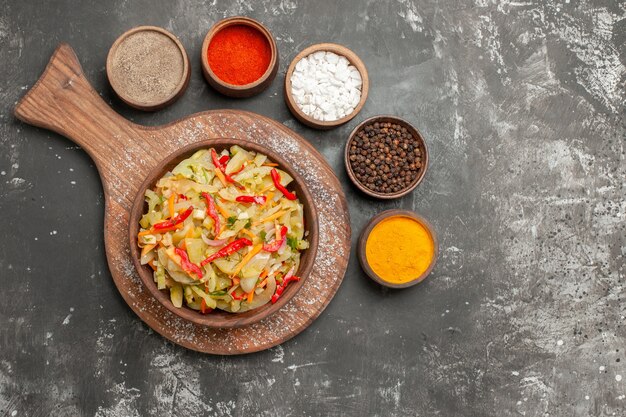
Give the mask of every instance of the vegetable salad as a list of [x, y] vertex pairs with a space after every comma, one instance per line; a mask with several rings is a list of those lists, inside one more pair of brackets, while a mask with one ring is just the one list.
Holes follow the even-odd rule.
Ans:
[[204, 314], [219, 309], [234, 313], [247, 311], [278, 300], [289, 283], [300, 279], [295, 274], [299, 267], [300, 251], [308, 248], [302, 206], [295, 194], [285, 187], [294, 180], [287, 173], [281, 170], [264, 155], [234, 146], [219, 153], [213, 148], [200, 150], [180, 163], [157, 182], [155, 189], [146, 191], [147, 212], [141, 217], [137, 243], [141, 249], [141, 264], [150, 266], [154, 271], [154, 280], [160, 290], [168, 289], [173, 305], [180, 308], [183, 304]]

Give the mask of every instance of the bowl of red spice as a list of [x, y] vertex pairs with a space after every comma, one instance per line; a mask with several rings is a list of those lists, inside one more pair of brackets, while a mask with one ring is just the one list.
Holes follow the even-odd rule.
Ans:
[[208, 32], [203, 43], [201, 57], [203, 73], [207, 81], [214, 89], [223, 94], [232, 97], [249, 97], [257, 94], [266, 89], [272, 82], [276, 75], [278, 67], [278, 52], [274, 38], [268, 29], [258, 21], [247, 17], [238, 16], [224, 19], [216, 23]]

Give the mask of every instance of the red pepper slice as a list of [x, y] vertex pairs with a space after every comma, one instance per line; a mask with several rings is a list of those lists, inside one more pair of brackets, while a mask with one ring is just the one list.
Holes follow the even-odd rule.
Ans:
[[220, 160], [215, 150], [215, 149], [212, 148], [211, 151], [211, 155], [212, 161], [216, 168], [220, 169], [220, 171], [223, 171], [223, 165]]
[[244, 203], [248, 203], [265, 204], [266, 200], [266, 196], [247, 196], [243, 195], [245, 196], [240, 196], [236, 197], [236, 201], [239, 202]]
[[227, 245], [212, 255], [203, 260], [200, 265], [203, 266], [213, 261], [213, 260], [227, 256], [247, 246], [251, 246], [253, 242], [248, 239], [244, 238], [240, 238]]
[[247, 161], [245, 162], [244, 162], [240, 168], [236, 171], [232, 172], [231, 175], [235, 175], [241, 172], [247, 165]]
[[228, 162], [230, 158], [229, 155], [224, 155], [219, 158], [220, 165], [225, 166]]
[[163, 221], [154, 225], [153, 228], [155, 231], [171, 228], [181, 223], [189, 217], [193, 211], [193, 206], [190, 206], [187, 210], [173, 219]]
[[287, 227], [286, 226], [282, 226], [280, 230], [280, 236], [277, 236], [273, 242], [266, 244], [263, 245], [263, 249], [267, 252], [275, 252], [280, 249], [286, 238], [287, 231]]
[[181, 229], [183, 227], [178, 227], [178, 225], [174, 226], [161, 229], [155, 230], [154, 229], [150, 232], [155, 233], [157, 233], [161, 234], [166, 233], [172, 231], [176, 231]]
[[220, 229], [220, 222], [218, 214], [216, 207], [215, 202], [212, 196], [205, 192], [202, 192], [202, 196], [205, 198], [207, 205], [207, 213], [214, 221], [214, 236], [217, 237], [219, 233]]
[[246, 189], [243, 186], [233, 179], [230, 175], [225, 173], [225, 167], [220, 158], [219, 159], [216, 152], [212, 147], [211, 152], [212, 161], [216, 168], [220, 170], [223, 174], [227, 182], [229, 182], [235, 184], [238, 188], [242, 189]]
[[296, 195], [287, 190], [280, 182], [281, 178], [279, 173], [278, 172], [274, 167], [271, 171], [271, 176], [275, 186], [278, 190], [282, 192], [285, 197], [289, 200], [294, 200], [296, 199]]
[[180, 256], [181, 260], [181, 265], [183, 270], [188, 273], [197, 275], [198, 279], [202, 278], [203, 276], [202, 270], [196, 265], [192, 263], [189, 259], [186, 251], [180, 248], [175, 248], [175, 253]]
[[300, 277], [298, 277], [294, 275], [291, 276], [283, 280], [282, 286], [285, 287], [291, 282], [295, 282], [300, 280]]
[[233, 300], [241, 300], [243, 298], [243, 294], [238, 296], [234, 293], [236, 293], [236, 290], [231, 293], [231, 298], [232, 296]]
[[183, 194], [178, 194], [178, 198], [184, 200], [188, 200], [188, 197]]
[[287, 278], [283, 280], [282, 284], [277, 287], [275, 292], [271, 299], [271, 301], [274, 305], [277, 301], [281, 296], [285, 289], [287, 285], [291, 282], [299, 281], [301, 279], [293, 274], [292, 276]]
[[206, 305], [206, 301], [202, 297], [201, 304], [201, 312], [202, 314], [206, 314], [211, 312], [214, 310]]
[[283, 290], [283, 287], [280, 286], [276, 288], [276, 292], [274, 294], [271, 299], [272, 304], [276, 303], [282, 294]]

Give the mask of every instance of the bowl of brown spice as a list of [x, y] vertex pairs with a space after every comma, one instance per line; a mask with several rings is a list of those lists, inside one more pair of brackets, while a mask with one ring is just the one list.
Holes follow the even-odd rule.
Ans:
[[164, 29], [153, 26], [140, 26], [129, 30], [121, 35], [114, 43], [110, 49], [107, 57], [106, 66], [107, 77], [113, 90], [121, 100], [130, 106], [140, 110], [151, 111], [162, 109], [175, 101], [182, 96], [188, 85], [190, 78], [190, 66], [188, 56], [181, 42], [172, 34]]
[[376, 116], [365, 120], [352, 131], [346, 144], [344, 157], [346, 170], [350, 179], [361, 191], [370, 196], [381, 199], [393, 199], [401, 197], [412, 191], [422, 181], [428, 166], [428, 153], [425, 141], [419, 131], [405, 120], [392, 116]]

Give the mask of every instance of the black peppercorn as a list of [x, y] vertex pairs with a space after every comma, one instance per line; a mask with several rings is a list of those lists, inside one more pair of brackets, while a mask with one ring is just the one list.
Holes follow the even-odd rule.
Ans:
[[404, 127], [396, 123], [376, 122], [361, 128], [357, 133], [349, 151], [349, 162], [356, 179], [364, 186], [372, 191], [384, 193], [395, 193], [407, 188], [413, 183], [420, 173], [422, 166], [421, 150], [417, 139]]

